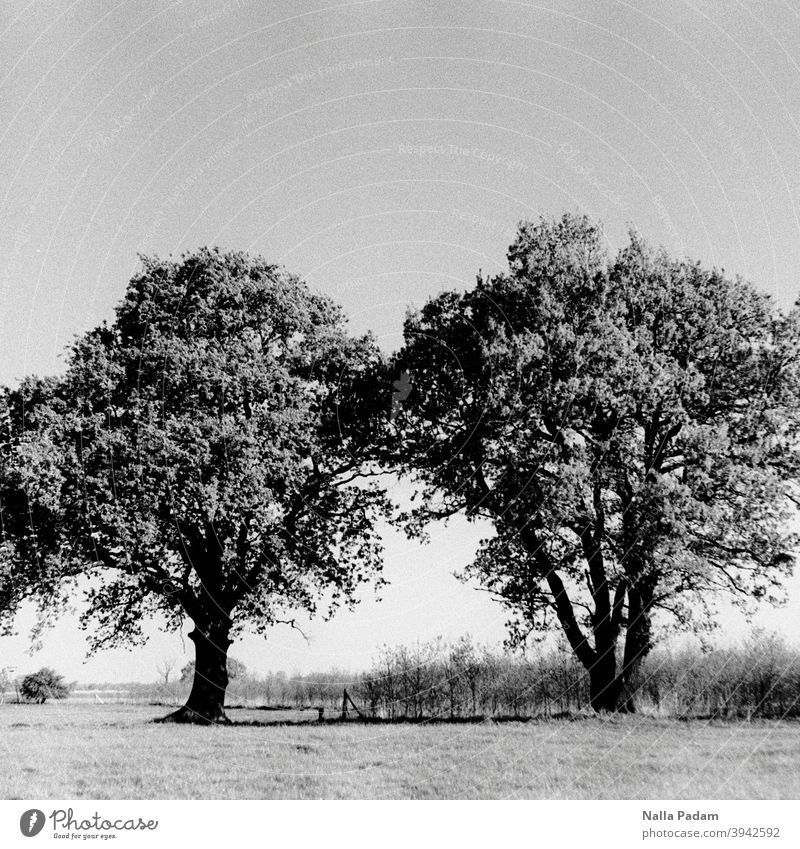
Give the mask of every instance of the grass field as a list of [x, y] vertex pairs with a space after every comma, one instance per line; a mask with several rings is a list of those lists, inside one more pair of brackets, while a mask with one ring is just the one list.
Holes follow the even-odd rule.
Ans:
[[[177, 799], [354, 798], [528, 798], [757, 799], [800, 798], [800, 722], [683, 722], [644, 717], [588, 718], [570, 721], [461, 725], [399, 725], [315, 724], [202, 728], [151, 724], [150, 720], [165, 713], [163, 708], [126, 705], [63, 704], [0, 705], [0, 799], [150, 798]], [[234, 720], [277, 719], [281, 716], [254, 711], [232, 711]]]

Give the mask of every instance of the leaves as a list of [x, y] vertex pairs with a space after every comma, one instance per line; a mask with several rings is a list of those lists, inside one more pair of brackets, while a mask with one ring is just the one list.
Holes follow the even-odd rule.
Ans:
[[20, 686], [20, 695], [25, 699], [42, 705], [48, 698], [63, 699], [69, 695], [69, 686], [65, 683], [62, 675], [47, 667], [43, 667], [38, 672], [29, 674], [23, 677]]
[[566, 215], [558, 220], [523, 223], [509, 253], [509, 270], [463, 293], [445, 292], [406, 319], [404, 346], [395, 368], [409, 371], [414, 390], [396, 418], [407, 463], [423, 486], [422, 504], [406, 517], [413, 532], [427, 521], [463, 510], [468, 517], [489, 517], [495, 530], [467, 570], [511, 610], [522, 638], [542, 623], [548, 610], [558, 610], [552, 576], [564, 578], [569, 607], [598, 645], [613, 636], [610, 595], [617, 591], [625, 601], [624, 624], [634, 602], [643, 617], [658, 606], [688, 622], [690, 597], [706, 601], [709, 593], [725, 590], [741, 601], [778, 597], [782, 580], [790, 571], [797, 538], [786, 530], [797, 473], [798, 426], [798, 314], [778, 314], [768, 297], [745, 282], [650, 249], [635, 232], [613, 261], [606, 256], [601, 231], [585, 218]]
[[[378, 576], [381, 545], [372, 527], [389, 509], [381, 487], [366, 483], [385, 422], [377, 416], [378, 386], [369, 379], [384, 367], [372, 338], [349, 336], [340, 308], [287, 272], [244, 254], [204, 249], [175, 261], [142, 257], [142, 270], [133, 278], [113, 320], [75, 341], [64, 378], [48, 383], [46, 397], [31, 410], [32, 385], [10, 395], [28, 411], [24, 434], [2, 454], [9, 466], [2, 477], [18, 518], [9, 538], [26, 564], [44, 535], [60, 576], [95, 575], [84, 625], [98, 625], [92, 636], [94, 647], [139, 639], [142, 616], [160, 615], [169, 627], [178, 627], [186, 615], [201, 623], [218, 618], [261, 631], [293, 609], [314, 612], [323, 598], [325, 611], [353, 601], [358, 585]], [[22, 517], [26, 504], [36, 514], [27, 531]], [[39, 592], [45, 587], [29, 569], [26, 579]]]

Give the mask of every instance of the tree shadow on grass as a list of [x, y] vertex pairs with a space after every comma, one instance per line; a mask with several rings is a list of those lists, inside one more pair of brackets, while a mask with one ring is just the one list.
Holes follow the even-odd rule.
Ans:
[[[233, 719], [223, 727], [266, 727], [299, 726], [329, 727], [336, 726], [380, 725], [391, 726], [403, 725], [426, 726], [455, 725], [479, 725], [543, 723], [586, 720], [596, 718], [589, 714], [567, 713], [542, 716], [516, 716], [512, 715], [459, 717], [396, 717], [392, 718], [363, 716], [319, 716], [315, 709], [312, 716], [291, 719], [283, 718], [277, 719], [259, 718]], [[226, 712], [235, 712], [239, 710], [291, 713], [302, 713], [303, 711], [283, 708], [231, 706], [225, 708]], [[156, 718], [150, 722], [159, 723], [161, 718]]]

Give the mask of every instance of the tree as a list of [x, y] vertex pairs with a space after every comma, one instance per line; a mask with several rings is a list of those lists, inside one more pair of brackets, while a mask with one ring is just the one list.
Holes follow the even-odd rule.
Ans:
[[157, 664], [156, 669], [159, 679], [159, 683], [165, 688], [169, 688], [169, 679], [178, 661], [173, 657], [165, 658]]
[[[385, 401], [380, 395], [381, 356], [372, 338], [349, 336], [341, 309], [284, 270], [243, 254], [204, 249], [175, 261], [143, 257], [112, 322], [85, 334], [72, 345], [63, 379], [29, 383], [5, 396], [25, 440], [7, 447], [9, 469], [20, 469], [22, 449], [43, 458], [32, 481], [10, 480], [6, 487], [16, 499], [15, 517], [33, 509], [34, 519], [18, 519], [4, 562], [30, 594], [74, 590], [78, 576], [89, 579], [83, 626], [97, 625], [90, 635], [91, 649], [143, 640], [141, 624], [147, 617], [162, 616], [167, 628], [178, 629], [187, 617], [193, 621], [196, 673], [186, 705], [165, 719], [182, 722], [226, 722], [227, 651], [234, 635], [245, 628], [261, 634], [278, 622], [294, 624], [298, 612], [331, 614], [340, 604], [353, 604], [361, 584], [379, 578], [381, 545], [374, 525], [389, 509], [385, 494], [372, 475], [373, 444], [386, 420]], [[39, 551], [44, 571], [29, 564]]]
[[50, 668], [44, 667], [37, 672], [27, 675], [22, 679], [20, 690], [21, 696], [25, 699], [42, 705], [48, 698], [59, 699], [66, 698], [69, 694], [69, 687], [64, 681], [63, 677]]
[[567, 215], [558, 220], [522, 224], [508, 254], [509, 270], [465, 292], [445, 292], [408, 317], [396, 370], [410, 372], [412, 389], [395, 420], [402, 458], [422, 486], [422, 503], [406, 516], [412, 532], [421, 532], [426, 522], [464, 511], [470, 519], [487, 518], [494, 528], [465, 574], [476, 578], [511, 611], [511, 642], [542, 634], [555, 620], [589, 675], [593, 708], [633, 710], [638, 668], [652, 646], [652, 616], [663, 610], [681, 627], [709, 625], [692, 614], [723, 590], [743, 603], [758, 599], [779, 600], [782, 580], [791, 571], [797, 538], [785, 529], [796, 494], [798, 429], [798, 310], [784, 316], [752, 285], [649, 248], [635, 232], [612, 263], [605, 254], [600, 230], [585, 218]]
[[[229, 682], [237, 679], [241, 679], [247, 677], [247, 667], [243, 662], [229, 655], [226, 662], [227, 675]], [[193, 680], [195, 675], [195, 661], [190, 661], [181, 669], [180, 682], [188, 682]]]
[[12, 683], [12, 677], [13, 667], [2, 667], [0, 670], [0, 704], [5, 702], [7, 692]]

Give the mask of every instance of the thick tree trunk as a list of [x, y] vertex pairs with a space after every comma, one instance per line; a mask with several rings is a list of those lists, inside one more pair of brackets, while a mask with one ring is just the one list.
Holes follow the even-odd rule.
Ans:
[[178, 710], [158, 721], [169, 722], [204, 724], [230, 724], [224, 710], [225, 695], [228, 682], [227, 665], [227, 655], [230, 644], [230, 622], [227, 621], [202, 629], [198, 625], [189, 635], [195, 644], [195, 666], [193, 684], [186, 704]]
[[613, 673], [609, 675], [607, 671], [594, 669], [590, 673], [590, 701], [592, 709], [597, 713], [614, 712], [618, 709], [618, 699], [620, 687], [620, 678]]
[[573, 652], [589, 674], [590, 688], [590, 704], [595, 712], [616, 711], [620, 683], [616, 671], [616, 652], [617, 636], [608, 611], [603, 611], [604, 617], [595, 617], [595, 638], [596, 648], [592, 649], [582, 632], [575, 618], [573, 608], [562, 581], [555, 571], [551, 570], [546, 576], [555, 601], [557, 615]]
[[590, 702], [592, 709], [597, 712], [612, 712], [617, 710], [620, 681], [616, 671], [615, 647], [611, 645], [597, 660], [589, 670]]
[[619, 697], [619, 711], [632, 713], [636, 712], [636, 695], [641, 685], [641, 666], [651, 647], [651, 629], [650, 606], [653, 593], [650, 587], [644, 585], [629, 589], [628, 621], [622, 667], [620, 674]]

